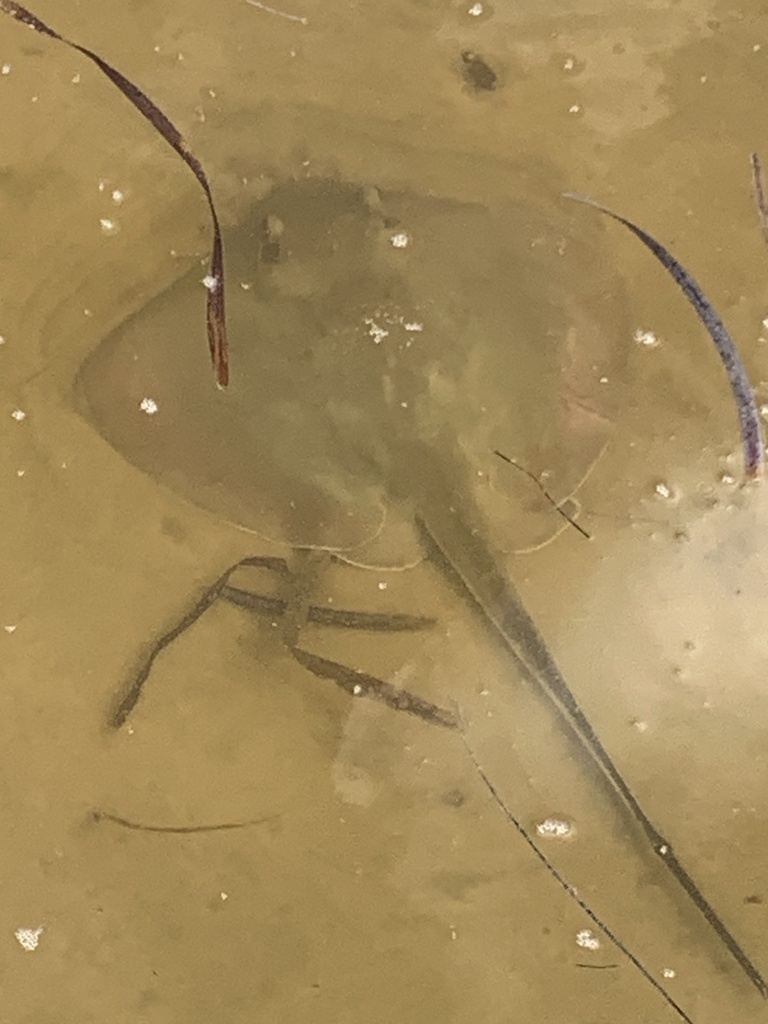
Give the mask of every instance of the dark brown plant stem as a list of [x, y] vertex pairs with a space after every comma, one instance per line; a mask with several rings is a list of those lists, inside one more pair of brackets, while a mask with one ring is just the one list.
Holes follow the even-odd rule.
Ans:
[[137, 822], [100, 810], [95, 810], [90, 813], [94, 822], [107, 821], [120, 826], [129, 830], [182, 835], [232, 830], [249, 827], [265, 823], [277, 819], [280, 815], [274, 814], [255, 819], [236, 822], [228, 822], [187, 826], [171, 826], [154, 825]]
[[228, 384], [229, 374], [225, 308], [223, 247], [220, 225], [208, 179], [199, 161], [189, 149], [182, 135], [162, 111], [132, 82], [93, 51], [62, 36], [27, 9], [13, 0], [0, 0], [0, 10], [40, 33], [54, 39], [75, 50], [93, 62], [147, 120], [191, 169], [204, 192], [210, 212], [213, 229], [212, 255], [207, 289], [207, 325], [209, 349], [218, 385], [223, 388]]
[[761, 161], [757, 153], [750, 154], [750, 164], [752, 172], [753, 182], [753, 189], [761, 230], [765, 244], [768, 246], [768, 203], [766, 200], [766, 195], [765, 180]]

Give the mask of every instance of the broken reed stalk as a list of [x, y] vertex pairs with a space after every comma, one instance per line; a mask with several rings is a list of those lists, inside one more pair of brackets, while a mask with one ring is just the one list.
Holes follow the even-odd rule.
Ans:
[[0, 0], [0, 10], [36, 31], [58, 41], [80, 53], [94, 63], [144, 117], [190, 168], [204, 192], [210, 212], [213, 230], [212, 252], [209, 275], [206, 280], [207, 300], [207, 329], [209, 350], [218, 386], [226, 388], [229, 378], [228, 347], [226, 331], [223, 246], [220, 225], [208, 179], [199, 160], [189, 149], [181, 133], [149, 97], [121, 73], [91, 50], [62, 36], [26, 8], [12, 0]]
[[722, 320], [693, 277], [663, 245], [633, 222], [614, 212], [588, 196], [574, 193], [563, 193], [565, 198], [593, 207], [625, 226], [652, 252], [676, 282], [694, 308], [714, 343], [727, 374], [739, 416], [746, 479], [759, 479], [763, 474], [765, 455], [763, 434], [756, 401], [746, 370], [733, 341]]
[[189, 826], [157, 825], [133, 821], [102, 810], [95, 810], [89, 813], [91, 820], [97, 823], [103, 821], [111, 822], [129, 830], [180, 835], [186, 835], [242, 829], [270, 822], [280, 818], [280, 814], [273, 814], [258, 818], [235, 822], [222, 822], [211, 824], [202, 824]]
[[768, 204], [766, 196], [765, 180], [761, 161], [758, 153], [751, 153], [750, 159], [753, 181], [753, 189], [760, 227], [765, 244], [768, 246]]

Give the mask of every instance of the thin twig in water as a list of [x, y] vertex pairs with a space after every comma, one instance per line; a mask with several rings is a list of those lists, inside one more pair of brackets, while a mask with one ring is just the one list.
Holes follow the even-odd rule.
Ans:
[[[670, 1008], [672, 1008], [686, 1024], [694, 1024], [688, 1015], [669, 993], [653, 976], [640, 960], [635, 956], [609, 926], [588, 906], [575, 889], [550, 861], [534, 840], [532, 836], [503, 800], [498, 791], [480, 764], [474, 752], [462, 733], [462, 740], [477, 772], [497, 805], [548, 872], [566, 893], [632, 964], [652, 987], [657, 990]], [[600, 965], [606, 967], [612, 965]]]
[[210, 212], [213, 229], [212, 255], [207, 285], [207, 322], [209, 350], [218, 385], [224, 388], [228, 382], [228, 349], [226, 331], [223, 248], [220, 225], [208, 179], [199, 160], [192, 154], [180, 132], [152, 100], [120, 72], [91, 50], [62, 36], [15, 0], [0, 0], [0, 10], [40, 33], [56, 40], [80, 53], [93, 62], [147, 120], [191, 169], [204, 192]]
[[574, 965], [578, 968], [597, 970], [617, 969], [619, 965], [617, 964], [591, 964], [578, 962]]
[[615, 213], [590, 197], [574, 193], [564, 193], [565, 198], [591, 206], [622, 224], [641, 240], [671, 275], [693, 306], [715, 345], [727, 374], [737, 408], [740, 422], [746, 478], [756, 479], [762, 476], [765, 456], [761, 423], [756, 403], [746, 370], [733, 341], [723, 322], [693, 277], [661, 243], [631, 221]]
[[229, 822], [206, 825], [184, 826], [168, 826], [150, 825], [131, 821], [122, 817], [100, 810], [94, 810], [90, 815], [95, 822], [108, 821], [130, 830], [172, 834], [190, 834], [238, 829], [262, 824], [279, 818], [279, 814], [274, 814], [255, 819], [238, 822]]
[[560, 515], [575, 529], [588, 540], [591, 540], [591, 535], [563, 510], [563, 509], [549, 493], [541, 482], [533, 473], [511, 458], [498, 450], [494, 449], [494, 454], [510, 465], [518, 469], [530, 478], [537, 486], [545, 498], [552, 506], [556, 512]]
[[299, 16], [284, 12], [259, 2], [259, 0], [245, 0], [248, 4], [266, 12], [303, 25], [307, 25], [309, 21], [308, 17]]
[[754, 196], [761, 230], [765, 244], [768, 246], [768, 203], [766, 199], [765, 180], [761, 161], [757, 153], [750, 154], [750, 163], [752, 171]]

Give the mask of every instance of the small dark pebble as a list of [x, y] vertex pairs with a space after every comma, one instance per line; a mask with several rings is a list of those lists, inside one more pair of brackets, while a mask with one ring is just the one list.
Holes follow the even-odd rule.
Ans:
[[496, 88], [498, 80], [497, 75], [485, 60], [475, 52], [468, 50], [462, 50], [461, 55], [464, 77], [468, 85], [476, 91], [491, 91]]

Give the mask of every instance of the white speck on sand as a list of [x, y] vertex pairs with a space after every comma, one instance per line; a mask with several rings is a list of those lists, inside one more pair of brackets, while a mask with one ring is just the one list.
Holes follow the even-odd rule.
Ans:
[[209, 274], [204, 277], [201, 282], [205, 288], [211, 292], [216, 291], [219, 287], [220, 283], [217, 277]]
[[373, 319], [366, 317], [363, 322], [369, 327], [368, 333], [373, 339], [375, 344], [379, 345], [381, 341], [389, 335], [389, 331], [377, 324]]
[[18, 928], [14, 933], [17, 940], [24, 950], [31, 952], [36, 950], [38, 946], [40, 937], [45, 929], [41, 925], [35, 928]]
[[676, 970], [669, 968], [665, 968], [662, 970], [662, 974], [665, 979], [674, 979], [676, 976]]
[[639, 344], [651, 348], [658, 347], [659, 343], [658, 337], [653, 331], [640, 328], [637, 328], [634, 332], [633, 337], [634, 341]]
[[476, 2], [469, 7], [468, 12], [469, 16], [477, 17], [483, 14], [484, 10], [483, 4], [479, 2]]
[[543, 820], [536, 825], [536, 831], [538, 835], [542, 837], [560, 839], [569, 838], [573, 836], [574, 832], [573, 826], [566, 820], [551, 817]]
[[11, 415], [13, 419], [19, 422], [23, 421], [26, 417], [27, 413], [19, 408], [17, 408], [12, 411]]
[[577, 933], [576, 938], [577, 945], [585, 949], [593, 951], [599, 949], [601, 944], [599, 938], [589, 929], [583, 929]]
[[157, 413], [158, 409], [158, 405], [156, 401], [150, 397], [144, 397], [139, 404], [140, 409], [148, 415], [151, 416]]
[[11, 634], [15, 632], [17, 628], [17, 624], [8, 624], [4, 626], [4, 630], [9, 634]]
[[110, 236], [116, 234], [119, 229], [117, 222], [110, 218], [100, 218], [100, 225], [103, 235]]
[[390, 241], [394, 248], [404, 248], [408, 246], [410, 239], [407, 233], [403, 232], [399, 232], [393, 235], [392, 234]]

